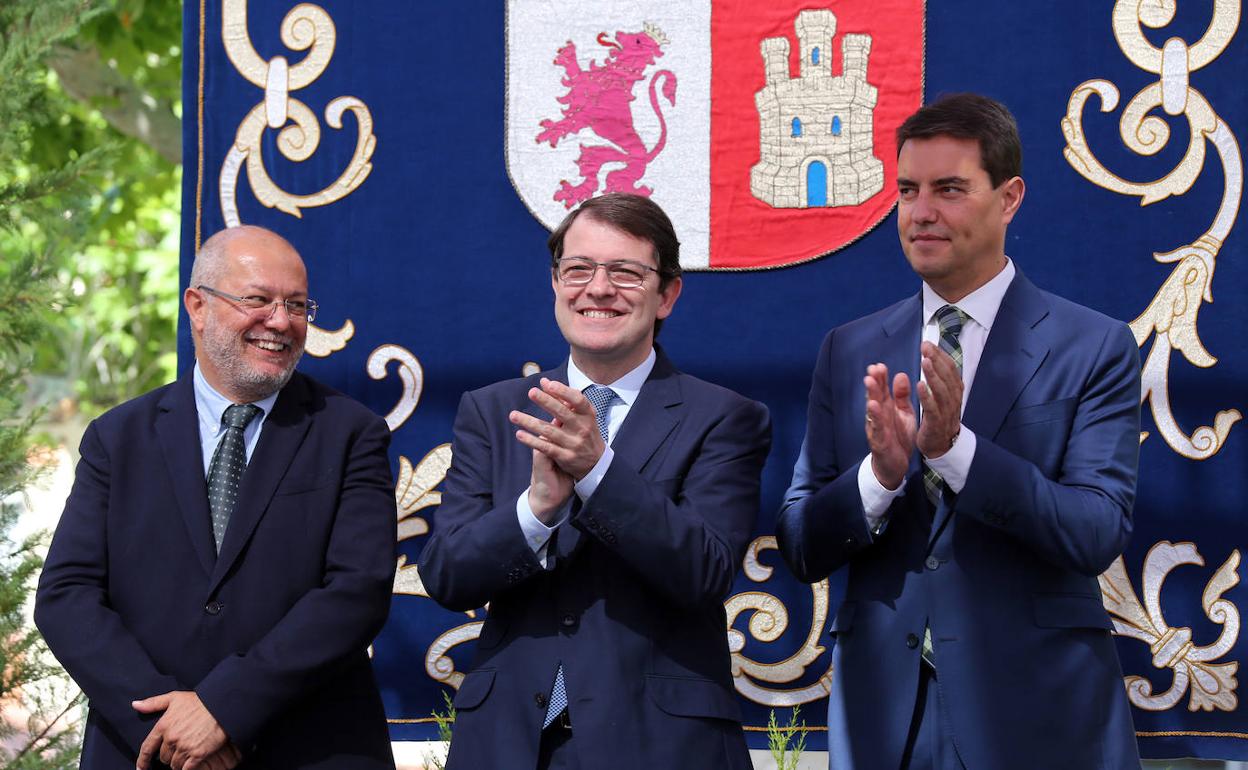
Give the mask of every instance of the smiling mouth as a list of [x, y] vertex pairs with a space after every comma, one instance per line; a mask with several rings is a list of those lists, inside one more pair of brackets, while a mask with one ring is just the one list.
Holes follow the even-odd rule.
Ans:
[[253, 338], [246, 340], [252, 345], [264, 351], [275, 353], [284, 352], [290, 349], [290, 343], [279, 340]]
[[585, 317], [593, 319], [609, 319], [617, 317], [622, 314], [616, 311], [606, 310], [589, 309], [579, 311], [579, 314]]

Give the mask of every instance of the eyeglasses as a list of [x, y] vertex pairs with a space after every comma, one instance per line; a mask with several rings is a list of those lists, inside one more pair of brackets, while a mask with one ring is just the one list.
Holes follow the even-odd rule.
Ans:
[[247, 296], [239, 296], [227, 293], [202, 284], [195, 287], [196, 289], [233, 302], [253, 314], [259, 314], [267, 308], [268, 312], [267, 316], [271, 316], [277, 306], [282, 304], [291, 320], [313, 322], [318, 308], [318, 303], [310, 299], [305, 301], [286, 299], [271, 299], [267, 297], [255, 295]]
[[592, 281], [598, 269], [603, 268], [606, 272], [609, 282], [617, 288], [637, 288], [642, 286], [648, 272], [658, 273], [658, 269], [635, 262], [624, 260], [603, 263], [599, 263], [584, 257], [563, 257], [558, 260], [555, 270], [557, 278], [562, 284], [570, 286], [584, 286]]

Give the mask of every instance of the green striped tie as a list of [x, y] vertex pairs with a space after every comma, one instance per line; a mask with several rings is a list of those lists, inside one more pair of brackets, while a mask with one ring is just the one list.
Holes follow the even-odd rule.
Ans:
[[[961, 374], [963, 364], [963, 354], [959, 339], [964, 323], [969, 317], [958, 308], [952, 305], [943, 305], [935, 314], [939, 330], [939, 347], [951, 357]], [[943, 480], [937, 472], [924, 464], [923, 478], [926, 495], [933, 506], [938, 506], [945, 487]]]
[[[951, 357], [961, 374], [963, 366], [963, 355], [959, 337], [968, 315], [953, 305], [943, 305], [935, 314], [939, 330], [939, 347]], [[939, 505], [945, 486], [942, 476], [924, 463], [923, 479], [926, 495], [934, 507]], [[922, 661], [935, 670], [934, 651], [931, 638], [930, 624], [924, 630], [921, 653]]]

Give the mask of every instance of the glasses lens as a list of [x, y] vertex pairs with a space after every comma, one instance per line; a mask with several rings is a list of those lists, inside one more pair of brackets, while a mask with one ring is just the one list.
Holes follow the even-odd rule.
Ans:
[[562, 282], [567, 284], [576, 285], [589, 283], [592, 279], [596, 269], [595, 264], [587, 260], [575, 259], [562, 259], [559, 264], [559, 277]]
[[238, 299], [239, 305], [251, 311], [258, 311], [269, 307], [272, 303], [267, 298], [255, 296], [248, 296]]
[[641, 286], [644, 280], [645, 274], [644, 270], [639, 266], [632, 265], [628, 263], [619, 263], [608, 266], [608, 275], [611, 282], [618, 287], [627, 288], [633, 288]]

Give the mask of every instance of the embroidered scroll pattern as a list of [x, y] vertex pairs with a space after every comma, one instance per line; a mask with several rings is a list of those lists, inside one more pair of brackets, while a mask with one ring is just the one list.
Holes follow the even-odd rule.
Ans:
[[1152, 664], [1159, 670], [1171, 669], [1173, 684], [1164, 692], [1155, 694], [1151, 683], [1143, 677], [1133, 675], [1125, 677], [1129, 699], [1136, 708], [1152, 711], [1167, 710], [1176, 706], [1189, 691], [1188, 711], [1235, 711], [1238, 705], [1236, 676], [1238, 665], [1237, 661], [1215, 662], [1233, 649], [1240, 633], [1240, 616], [1238, 608], [1223, 596], [1238, 583], [1239, 549], [1234, 550], [1204, 587], [1202, 606], [1207, 617], [1223, 629], [1212, 645], [1200, 646], [1194, 642], [1192, 628], [1170, 626], [1162, 612], [1161, 593], [1166, 580], [1177, 567], [1184, 565], [1204, 566], [1205, 562], [1193, 543], [1161, 541], [1152, 546], [1143, 562], [1143, 601], [1136, 595], [1121, 556], [1099, 577], [1104, 605], [1111, 615], [1116, 634], [1148, 643], [1152, 656]]
[[[765, 686], [793, 682], [802, 677], [807, 669], [826, 649], [817, 642], [827, 622], [829, 603], [829, 584], [826, 579], [812, 585], [813, 611], [810, 628], [801, 648], [788, 658], [775, 663], [760, 663], [745, 656], [746, 635], [732, 627], [741, 612], [752, 611], [748, 624], [750, 636], [759, 642], [770, 643], [779, 639], [789, 626], [789, 613], [783, 602], [774, 595], [760, 591], [748, 591], [731, 596], [726, 603], [729, 647], [735, 687], [740, 694], [753, 702], [772, 707], [787, 707], [804, 704], [826, 696], [830, 693], [831, 671], [827, 671], [815, 682], [804, 687], [783, 689]], [[777, 549], [775, 536], [762, 536], [752, 542], [743, 561], [743, 571], [748, 578], [757, 583], [766, 583], [772, 576], [774, 569], [761, 563], [758, 558], [762, 551]]]
[[[246, 80], [264, 90], [264, 100], [256, 105], [241, 122], [221, 169], [218, 189], [223, 218], [227, 227], [241, 225], [236, 196], [241, 171], [245, 163], [252, 192], [261, 204], [300, 218], [301, 209], [329, 205], [357, 190], [372, 170], [371, 158], [376, 146], [372, 117], [368, 106], [356, 97], [342, 96], [330, 101], [325, 110], [325, 120], [334, 129], [343, 129], [343, 117], [350, 111], [357, 120], [356, 144], [352, 157], [336, 180], [320, 191], [303, 196], [281, 189], [267, 173], [261, 148], [265, 129], [278, 131], [276, 147], [285, 158], [293, 162], [305, 162], [314, 155], [320, 145], [321, 127], [311, 108], [289, 94], [309, 86], [326, 71], [335, 49], [336, 31], [332, 18], [323, 8], [305, 2], [294, 7], [284, 17], [280, 30], [281, 41], [291, 50], [309, 52], [293, 66], [280, 54], [265, 62], [254, 49], [247, 26], [248, 0], [223, 0], [222, 41], [230, 61]], [[307, 353], [322, 358], [342, 348], [354, 333], [350, 320], [334, 333], [309, 324]]]
[[1170, 355], [1177, 349], [1189, 363], [1201, 368], [1213, 367], [1218, 361], [1202, 344], [1197, 329], [1198, 314], [1204, 302], [1212, 302], [1212, 282], [1217, 254], [1236, 220], [1242, 195], [1243, 163], [1234, 134], [1199, 91], [1191, 87], [1190, 76], [1217, 58], [1227, 47], [1239, 26], [1239, 0], [1214, 0], [1212, 17], [1205, 35], [1193, 45], [1173, 36], [1159, 49], [1143, 34], [1142, 25], [1156, 30], [1170, 24], [1177, 9], [1177, 0], [1117, 0], [1112, 15], [1112, 26], [1121, 50], [1132, 63], [1159, 78], [1138, 92], [1125, 107], [1119, 122], [1120, 137], [1129, 149], [1140, 156], [1153, 156], [1166, 146], [1171, 130], [1164, 119], [1148, 113], [1159, 107], [1170, 117], [1187, 117], [1190, 139], [1185, 154], [1174, 169], [1159, 179], [1142, 183], [1125, 180], [1106, 169], [1090, 150], [1081, 120], [1086, 101], [1097, 95], [1102, 113], [1114, 110], [1120, 100], [1117, 86], [1105, 80], [1088, 80], [1074, 89], [1061, 125], [1068, 144], [1063, 152], [1070, 166], [1092, 183], [1123, 195], [1138, 197], [1143, 207], [1187, 192], [1204, 169], [1207, 144], [1214, 146], [1222, 165], [1225, 184], [1221, 203], [1208, 230], [1189, 244], [1153, 255], [1157, 261], [1176, 265], [1150, 304], [1131, 324], [1138, 345], [1143, 346], [1151, 334], [1156, 338], [1144, 364], [1142, 398], [1148, 400], [1161, 437], [1176, 453], [1193, 460], [1207, 459], [1221, 450], [1234, 423], [1242, 418], [1237, 409], [1217, 411], [1212, 424], [1196, 427], [1190, 434], [1181, 427], [1171, 408], [1169, 386]]

